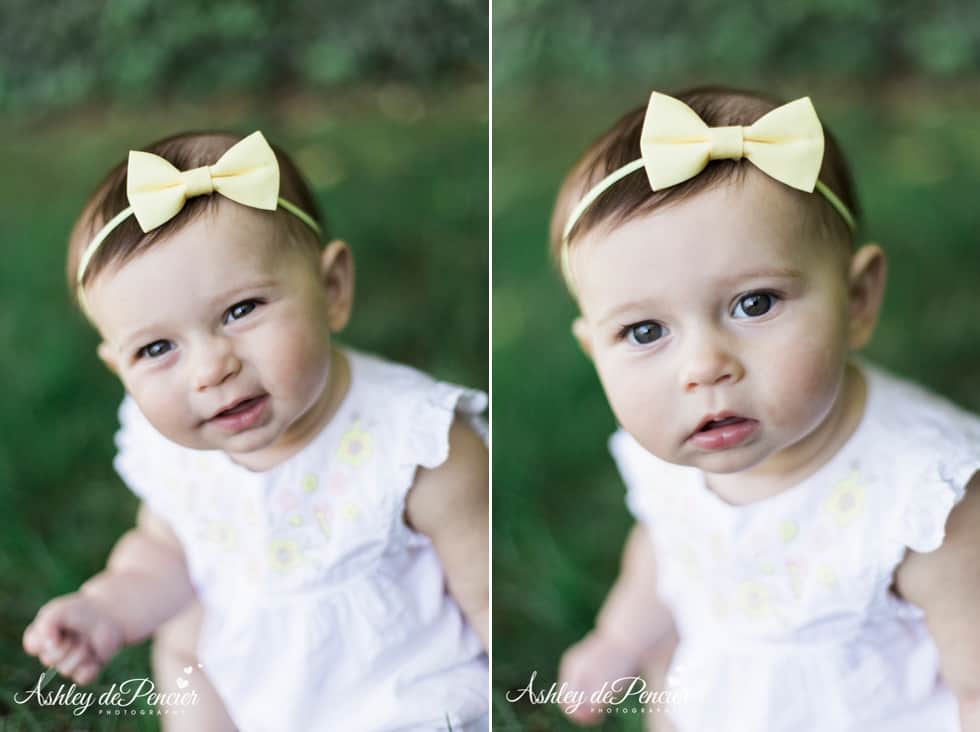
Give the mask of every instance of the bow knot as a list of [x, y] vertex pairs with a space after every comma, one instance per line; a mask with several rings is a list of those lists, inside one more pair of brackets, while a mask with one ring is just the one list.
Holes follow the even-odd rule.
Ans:
[[738, 160], [742, 158], [744, 153], [744, 128], [740, 126], [713, 127], [708, 129], [710, 147], [709, 156], [711, 160], [726, 159]]
[[812, 192], [816, 186], [824, 151], [824, 139], [821, 125], [809, 97], [801, 98], [772, 110], [750, 126], [709, 127], [685, 102], [654, 91], [650, 98], [641, 135], [641, 155], [652, 189], [657, 190], [677, 184], [695, 176], [713, 159], [746, 159], [771, 177], [797, 189]]
[[230, 147], [214, 165], [198, 167], [187, 171], [180, 171], [164, 158], [147, 152], [130, 151], [127, 173], [127, 195], [135, 216], [142, 230], [148, 232], [173, 218], [183, 207], [187, 199], [216, 192], [241, 204], [265, 210], [276, 210], [279, 186], [279, 168], [274, 152], [259, 130]]
[[184, 194], [186, 198], [211, 194], [214, 190], [210, 169], [210, 165], [201, 167], [181, 172], [180, 177], [185, 186]]

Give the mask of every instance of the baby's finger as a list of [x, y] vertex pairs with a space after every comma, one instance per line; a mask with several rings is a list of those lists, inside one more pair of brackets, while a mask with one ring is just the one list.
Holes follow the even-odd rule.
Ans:
[[56, 642], [46, 642], [43, 646], [39, 658], [41, 662], [48, 666], [54, 666], [60, 663], [68, 654], [74, 646], [71, 640], [67, 640]]
[[59, 627], [52, 616], [38, 614], [37, 618], [29, 625], [24, 634], [24, 649], [33, 655], [38, 656], [50, 646], [57, 645], [61, 642], [61, 635]]
[[102, 665], [90, 658], [85, 661], [76, 669], [73, 677], [78, 684], [87, 685], [93, 682], [97, 678]]
[[24, 649], [28, 654], [36, 656], [41, 652], [42, 646], [40, 637], [32, 623], [25, 630], [22, 637], [22, 645]]
[[58, 671], [61, 675], [67, 677], [71, 677], [79, 666], [85, 661], [91, 658], [91, 653], [85, 643], [80, 643], [57, 664]]

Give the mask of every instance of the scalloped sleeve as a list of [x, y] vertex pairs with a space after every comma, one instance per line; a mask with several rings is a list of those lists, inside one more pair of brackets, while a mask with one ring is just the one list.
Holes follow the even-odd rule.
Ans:
[[160, 517], [169, 520], [170, 502], [168, 495], [163, 489], [170, 471], [174, 468], [173, 456], [167, 442], [148, 422], [130, 395], [126, 395], [118, 410], [120, 426], [115, 435], [117, 452], [113, 462], [114, 468], [129, 489]]
[[903, 554], [906, 547], [920, 553], [932, 552], [941, 546], [945, 538], [948, 516], [965, 495], [967, 484], [980, 469], [980, 418], [937, 396], [924, 393], [916, 387], [902, 386], [908, 397], [904, 406], [899, 398], [890, 400], [889, 413], [884, 421], [888, 428], [887, 441], [890, 457], [888, 462], [891, 484], [900, 488], [897, 494], [900, 498], [893, 535]]
[[434, 469], [448, 460], [450, 450], [449, 433], [453, 422], [457, 417], [469, 425], [486, 445], [488, 438], [487, 422], [482, 415], [488, 404], [488, 398], [484, 392], [445, 382], [433, 382], [416, 393], [404, 410], [400, 420], [406, 436], [400, 442], [391, 491], [398, 523], [408, 535], [416, 539], [422, 537], [399, 519], [403, 514], [407, 495], [414, 483], [418, 468]]
[[920, 553], [928, 553], [940, 548], [945, 537], [947, 521], [953, 509], [964, 497], [967, 485], [974, 474], [980, 471], [980, 444], [975, 444], [972, 448], [924, 470], [918, 479], [909, 482], [909, 494], [900, 516], [898, 537], [902, 545]]
[[660, 487], [660, 482], [656, 478], [656, 458], [646, 451], [624, 429], [619, 429], [610, 437], [608, 446], [626, 488], [625, 501], [628, 509], [635, 518], [652, 527], [656, 521], [657, 512], [655, 495]]

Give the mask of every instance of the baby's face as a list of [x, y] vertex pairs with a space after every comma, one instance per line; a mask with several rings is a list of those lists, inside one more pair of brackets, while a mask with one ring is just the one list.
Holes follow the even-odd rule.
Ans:
[[224, 201], [213, 214], [204, 215], [120, 267], [102, 272], [85, 291], [94, 319], [104, 339], [99, 353], [117, 373], [154, 428], [173, 441], [195, 449], [221, 449], [233, 457], [248, 456], [247, 463], [284, 447], [325, 401], [331, 360], [331, 330], [346, 321], [346, 309], [337, 321], [337, 304], [330, 299], [317, 255], [286, 246], [272, 216]]
[[652, 453], [673, 463], [695, 466], [711, 473], [732, 473], [753, 467], [810, 436], [827, 416], [840, 394], [849, 345], [848, 257], [841, 243], [821, 238], [806, 221], [797, 193], [751, 170], [743, 182], [712, 188], [680, 203], [627, 222], [610, 231], [589, 231], [570, 252], [582, 315], [575, 325], [576, 334], [593, 359], [611, 405], [621, 425]]

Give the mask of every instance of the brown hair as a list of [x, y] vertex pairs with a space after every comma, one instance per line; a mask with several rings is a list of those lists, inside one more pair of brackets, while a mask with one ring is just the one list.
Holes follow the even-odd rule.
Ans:
[[[603, 225], [616, 225], [657, 208], [679, 202], [733, 177], [740, 181], [750, 163], [744, 160], [713, 160], [698, 175], [675, 186], [653, 191], [643, 170], [632, 173], [616, 183], [596, 200], [579, 219], [569, 235], [569, 247], [576, 236]], [[614, 171], [639, 157], [641, 131], [646, 109], [644, 105], [630, 111], [592, 144], [564, 180], [559, 192], [550, 225], [551, 252], [556, 262], [560, 262], [562, 233], [573, 208], [595, 184]], [[705, 86], [670, 94], [690, 106], [708, 126], [750, 125], [783, 102], [758, 93], [719, 86]], [[859, 220], [859, 205], [848, 165], [832, 134], [824, 126], [825, 150], [819, 178], [832, 190]], [[853, 248], [853, 233], [840, 215], [820, 193], [798, 192], [815, 222], [824, 234], [847, 242]]]
[[[111, 265], [120, 265], [176, 232], [208, 211], [223, 205], [237, 205], [220, 195], [207, 195], [190, 198], [177, 215], [159, 227], [144, 233], [132, 215], [112, 231], [89, 262], [82, 285], [89, 283], [102, 271]], [[127, 180], [127, 160], [113, 167], [88, 200], [69, 236], [67, 264], [68, 288], [77, 301], [77, 273], [81, 256], [91, 240], [104, 224], [129, 206], [126, 190]], [[215, 163], [222, 154], [243, 137], [229, 132], [189, 132], [175, 135], [156, 142], [143, 149], [167, 160], [180, 170], [187, 170]], [[291, 158], [278, 147], [272, 146], [280, 168], [280, 196], [293, 203], [316, 220], [322, 230], [322, 240], [330, 239], [324, 221], [311, 188]], [[273, 214], [279, 218], [280, 231], [289, 235], [282, 238], [318, 250], [321, 238], [296, 216], [279, 207]]]

